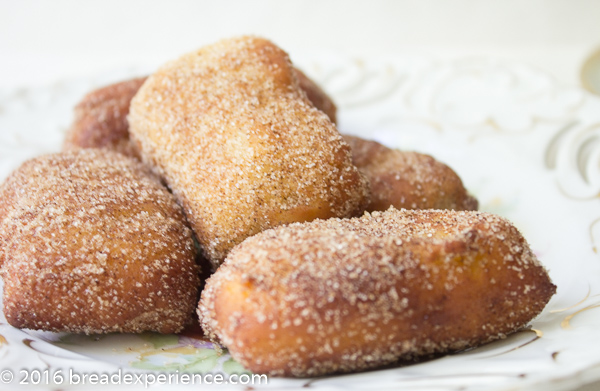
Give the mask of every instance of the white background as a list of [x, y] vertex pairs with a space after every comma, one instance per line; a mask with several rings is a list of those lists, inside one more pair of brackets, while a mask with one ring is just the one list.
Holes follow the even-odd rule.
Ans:
[[415, 51], [442, 58], [472, 55], [482, 55], [520, 61], [545, 69], [565, 84], [578, 85], [580, 68], [584, 58], [600, 45], [600, 0], [374, 0], [364, 1], [325, 0], [197, 1], [175, 0], [166, 1], [118, 0], [90, 1], [64, 0], [45, 1], [25, 0], [0, 0], [0, 88], [43, 84], [58, 80], [89, 75], [139, 63], [157, 64], [220, 38], [241, 34], [258, 34], [273, 40], [292, 54], [296, 51], [331, 50], [360, 55]]

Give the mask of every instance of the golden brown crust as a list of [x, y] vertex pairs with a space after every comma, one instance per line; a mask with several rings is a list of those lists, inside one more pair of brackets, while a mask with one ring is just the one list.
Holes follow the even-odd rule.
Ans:
[[400, 151], [386, 147], [379, 143], [353, 136], [344, 135], [345, 141], [351, 146], [354, 163], [369, 180], [371, 185], [371, 203], [367, 209], [369, 211], [384, 211], [393, 206], [398, 209], [433, 209], [478, 210], [478, 201], [467, 192], [460, 178], [451, 168], [428, 155], [415, 152]]
[[374, 212], [360, 218], [320, 220], [271, 229], [249, 238], [231, 252], [225, 262], [207, 282], [198, 308], [204, 331], [221, 340], [236, 360], [253, 372], [290, 376], [316, 376], [330, 373], [362, 370], [418, 356], [461, 350], [500, 338], [523, 327], [541, 312], [556, 288], [520, 233], [505, 219], [485, 213], [426, 210], [400, 211], [391, 208], [385, 212]]
[[352, 163], [350, 150], [327, 116], [312, 106], [300, 88], [287, 54], [267, 40], [249, 37], [220, 41], [166, 65], [147, 80], [131, 103], [130, 131], [145, 161], [158, 170], [182, 205], [207, 257], [217, 266], [231, 249], [247, 237], [274, 226], [291, 222], [338, 216], [345, 217], [360, 214], [369, 200], [368, 183]]
[[129, 127], [127, 119], [130, 102], [146, 79], [142, 77], [113, 84], [88, 93], [75, 108], [75, 118], [71, 127], [68, 131], [63, 146], [64, 151], [79, 148], [107, 148], [138, 159], [138, 153], [130, 142], [129, 135]]
[[165, 333], [178, 332], [190, 319], [196, 304], [199, 281], [191, 230], [187, 226], [181, 209], [156, 177], [141, 163], [117, 153], [94, 148], [43, 156], [26, 162], [7, 179], [0, 188], [0, 237], [3, 241], [4, 314], [11, 325], [21, 328], [91, 333], [155, 331]]

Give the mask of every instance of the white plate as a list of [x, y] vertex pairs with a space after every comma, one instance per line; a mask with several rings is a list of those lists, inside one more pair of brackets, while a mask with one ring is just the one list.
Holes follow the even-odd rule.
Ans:
[[[559, 290], [541, 316], [532, 323], [532, 329], [514, 334], [507, 339], [469, 351], [410, 366], [314, 379], [269, 379], [269, 385], [253, 384], [253, 389], [354, 389], [358, 388], [440, 390], [564, 390], [600, 378], [600, 349], [595, 348], [600, 332], [600, 261], [597, 248], [600, 242], [600, 99], [580, 90], [562, 88], [543, 72], [516, 64], [508, 64], [488, 59], [466, 59], [451, 63], [409, 56], [371, 59], [352, 59], [326, 54], [300, 58], [298, 64], [333, 96], [339, 107], [340, 131], [374, 139], [393, 147], [427, 152], [456, 169], [471, 192], [479, 198], [482, 210], [504, 215], [517, 225], [547, 268]], [[0, 320], [0, 382], [14, 375], [13, 386], [27, 374], [29, 383], [37, 383], [42, 390], [55, 380], [53, 387], [80, 388], [83, 375], [102, 374], [120, 376], [122, 384], [112, 389], [145, 388], [124, 385], [123, 373], [147, 374], [196, 372], [207, 373], [238, 373], [243, 369], [227, 355], [219, 356], [205, 341], [183, 336], [137, 335], [79, 336], [16, 330]], [[94, 78], [63, 82], [50, 86], [0, 93], [0, 179], [26, 159], [59, 149], [65, 129], [70, 124], [72, 107], [85, 92], [113, 81], [144, 74], [147, 69], [129, 69]], [[228, 385], [237, 390], [251, 385]]]

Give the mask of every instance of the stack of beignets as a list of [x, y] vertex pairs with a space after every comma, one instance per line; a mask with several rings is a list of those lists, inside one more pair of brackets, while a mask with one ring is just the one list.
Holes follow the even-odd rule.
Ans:
[[[9, 322], [16, 327], [91, 333], [156, 331], [166, 333], [181, 331], [196, 307], [204, 330], [214, 340], [225, 345], [235, 359], [252, 371], [279, 376], [312, 376], [369, 369], [404, 359], [459, 350], [491, 341], [523, 327], [540, 313], [556, 289], [518, 230], [503, 218], [485, 213], [459, 211], [477, 209], [477, 200], [468, 194], [456, 172], [427, 155], [393, 150], [378, 143], [337, 133], [335, 104], [314, 82], [292, 66], [286, 53], [267, 40], [251, 36], [220, 41], [167, 64], [150, 77], [126, 81], [89, 93], [76, 108], [75, 120], [65, 139], [64, 153], [41, 157], [23, 164], [0, 188], [0, 263], [4, 280], [4, 312]], [[216, 267], [197, 303], [198, 277], [192, 229], [206, 258]]]
[[[366, 211], [383, 211], [392, 206], [398, 209], [434, 209], [477, 210], [478, 201], [468, 193], [459, 177], [451, 168], [428, 155], [415, 152], [394, 150], [376, 142], [344, 134], [343, 139], [349, 144], [352, 151], [352, 161], [369, 181], [371, 189], [371, 200]], [[128, 124], [125, 117], [129, 110], [130, 101], [146, 78], [138, 78], [114, 84], [87, 94], [75, 109], [75, 120], [67, 135], [64, 146], [65, 151], [75, 148], [106, 148], [120, 152], [133, 157], [140, 157], [130, 141]], [[299, 70], [294, 69], [301, 88], [315, 107], [323, 112], [335, 123], [337, 109], [331, 98], [315, 83]]]
[[26, 162], [7, 179], [0, 188], [0, 260], [4, 282], [4, 314], [11, 325], [22, 328], [90, 333], [158, 331], [164, 333], [178, 332], [191, 320], [197, 301], [199, 280], [192, 234], [179, 207], [172, 196], [155, 175], [139, 162], [114, 152], [90, 149], [43, 156]]

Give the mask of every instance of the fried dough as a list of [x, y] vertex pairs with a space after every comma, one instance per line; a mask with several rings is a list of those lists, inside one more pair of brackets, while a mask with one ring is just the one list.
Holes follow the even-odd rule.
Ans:
[[278, 376], [312, 376], [369, 369], [404, 359], [465, 349], [498, 339], [522, 328], [543, 310], [556, 288], [518, 230], [503, 218], [486, 213], [426, 210], [398, 210], [391, 208], [385, 212], [373, 212], [360, 218], [320, 220], [274, 228], [249, 238], [231, 252], [223, 264], [209, 279], [202, 294], [198, 312], [205, 332], [224, 344], [234, 358], [251, 371]]
[[93, 148], [38, 157], [25, 163], [8, 177], [0, 188], [0, 238], [3, 243], [0, 255], [3, 260], [2, 271], [4, 282], [4, 313], [9, 323], [15, 327], [45, 330], [91, 333], [156, 331], [163, 333], [179, 332], [190, 320], [197, 304], [199, 280], [192, 234], [185, 221], [181, 208], [155, 175], [140, 162], [113, 152]]
[[156, 168], [181, 203], [207, 258], [217, 267], [231, 249], [246, 238], [271, 227], [292, 222], [334, 217], [347, 217], [362, 213], [370, 198], [368, 182], [352, 163], [350, 149], [328, 117], [312, 105], [302, 90], [287, 54], [266, 39], [243, 37], [221, 41], [184, 56], [164, 66], [147, 80], [132, 101], [129, 118], [131, 136], [146, 163]]
[[344, 139], [351, 147], [353, 158], [353, 162], [368, 179], [371, 185], [371, 202], [367, 209], [369, 211], [384, 211], [393, 206], [398, 209], [433, 209], [478, 210], [478, 201], [467, 192], [460, 178], [451, 168], [428, 155], [415, 152], [410, 152], [391, 149], [379, 143], [353, 136], [344, 135]]
[[68, 131], [63, 144], [63, 150], [70, 150], [78, 148], [104, 148], [114, 150], [129, 156], [139, 158], [138, 154], [130, 141], [127, 117], [131, 100], [147, 78], [142, 77], [113, 84], [88, 93], [74, 109], [75, 116], [74, 120]]
[[[63, 150], [70, 150], [78, 148], [105, 148], [119, 152], [131, 157], [139, 158], [139, 154], [130, 141], [129, 126], [127, 119], [131, 100], [147, 78], [142, 77], [112, 84], [90, 92], [75, 107], [75, 118], [66, 135], [63, 145]], [[299, 84], [315, 107], [324, 112], [332, 122], [336, 123], [336, 106], [328, 95], [313, 81], [298, 69], [295, 69]]]

